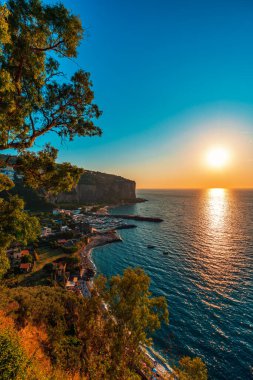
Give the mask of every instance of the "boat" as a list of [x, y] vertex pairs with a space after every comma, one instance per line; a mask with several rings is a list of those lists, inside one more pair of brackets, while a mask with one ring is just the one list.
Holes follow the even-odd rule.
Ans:
[[147, 247], [148, 249], [152, 249], [156, 247], [153, 245], [148, 245]]

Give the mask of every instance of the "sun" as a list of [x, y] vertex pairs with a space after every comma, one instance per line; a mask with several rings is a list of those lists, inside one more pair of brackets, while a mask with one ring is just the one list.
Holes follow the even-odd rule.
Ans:
[[206, 162], [207, 164], [210, 168], [219, 169], [226, 167], [228, 165], [230, 158], [230, 154], [229, 150], [223, 147], [213, 147], [208, 150], [206, 156]]

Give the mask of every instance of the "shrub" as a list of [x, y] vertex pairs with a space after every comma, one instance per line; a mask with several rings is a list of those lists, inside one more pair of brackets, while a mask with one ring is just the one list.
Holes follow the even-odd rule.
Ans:
[[205, 363], [199, 357], [193, 358], [187, 357], [183, 357], [179, 362], [179, 367], [175, 368], [175, 372], [177, 375], [179, 380], [207, 380], [208, 376], [207, 369]]
[[22, 379], [26, 379], [26, 373], [25, 367], [26, 369], [27, 360], [26, 356], [21, 346], [17, 336], [5, 330], [0, 331], [0, 378], [3, 380]]

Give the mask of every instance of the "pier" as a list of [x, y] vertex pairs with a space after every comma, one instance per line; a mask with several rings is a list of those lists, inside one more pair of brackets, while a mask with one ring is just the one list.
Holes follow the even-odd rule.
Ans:
[[[101, 218], [110, 218], [123, 219], [139, 221], [151, 222], [158, 223], [163, 222], [163, 219], [162, 219], [158, 217], [148, 217], [137, 215], [116, 214], [104, 214], [96, 213], [95, 215], [98, 217]], [[90, 216], [94, 215], [94, 214], [90, 213], [85, 213], [85, 215], [89, 215]]]

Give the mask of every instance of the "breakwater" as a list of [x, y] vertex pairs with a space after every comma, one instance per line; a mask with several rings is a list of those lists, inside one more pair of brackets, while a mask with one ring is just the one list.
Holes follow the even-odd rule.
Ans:
[[[163, 219], [158, 217], [149, 217], [137, 215], [116, 214], [102, 214], [96, 213], [96, 216], [100, 218], [106, 218], [123, 219], [130, 220], [141, 221], [150, 222], [159, 223], [163, 222]], [[86, 213], [84, 214], [90, 216], [95, 214], [90, 213]]]

